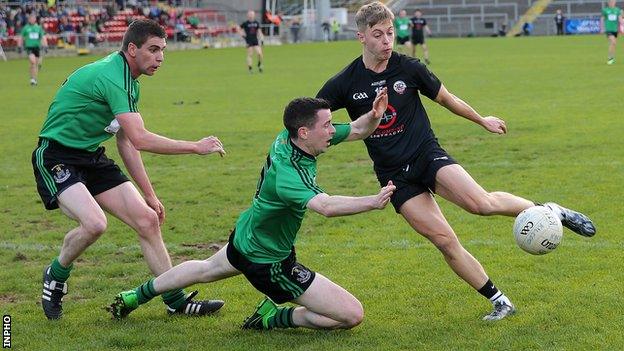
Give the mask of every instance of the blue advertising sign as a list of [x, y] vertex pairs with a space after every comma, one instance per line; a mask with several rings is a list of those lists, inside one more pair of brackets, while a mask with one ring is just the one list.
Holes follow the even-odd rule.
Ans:
[[565, 20], [565, 32], [569, 34], [591, 34], [600, 33], [600, 20], [599, 16], [594, 18], [571, 18]]

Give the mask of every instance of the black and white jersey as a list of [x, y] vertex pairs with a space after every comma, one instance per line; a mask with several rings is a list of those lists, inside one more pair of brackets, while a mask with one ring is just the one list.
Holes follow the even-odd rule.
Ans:
[[427, 21], [424, 18], [420, 17], [413, 17], [410, 19], [412, 26], [412, 34], [415, 35], [422, 35], [423, 33], [423, 27], [427, 25]]
[[435, 100], [441, 86], [439, 79], [422, 64], [419, 60], [393, 52], [390, 58], [386, 69], [379, 74], [365, 68], [361, 55], [343, 70], [326, 82], [316, 96], [325, 99], [330, 103], [332, 110], [346, 108], [351, 120], [355, 120], [362, 115], [370, 111], [378, 90], [387, 86], [389, 102], [379, 127], [364, 141], [377, 173], [396, 172], [419, 154], [420, 150], [436, 139], [418, 93]]
[[257, 40], [257, 33], [260, 28], [260, 23], [257, 21], [250, 21], [248, 20], [244, 22], [239, 26], [244, 30], [247, 41], [248, 40], [255, 39]]
[[565, 21], [565, 17], [564, 16], [560, 14], [556, 14], [554, 18], [555, 23], [558, 25], [563, 25], [564, 21]]

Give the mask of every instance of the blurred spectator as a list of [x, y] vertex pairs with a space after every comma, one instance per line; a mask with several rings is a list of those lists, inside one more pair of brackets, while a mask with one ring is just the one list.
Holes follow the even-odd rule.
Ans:
[[333, 18], [331, 25], [331, 27], [333, 35], [333, 40], [336, 41], [338, 40], [338, 36], [340, 31], [341, 26], [337, 19]]
[[185, 22], [182, 17], [182, 13], [176, 18], [175, 23], [175, 40], [178, 41], [182, 42], [186, 42], [190, 41], [191, 35], [186, 29], [185, 24]]
[[196, 14], [192, 14], [191, 16], [187, 17], [187, 21], [189, 25], [191, 25], [192, 28], [196, 29], [199, 27], [200, 21]]
[[75, 33], [75, 29], [73, 25], [69, 22], [69, 20], [67, 16], [62, 16], [60, 20], [58, 25], [58, 29], [57, 33], [60, 34], [61, 39], [67, 44], [71, 43], [73, 37]]
[[557, 9], [555, 17], [554, 16], [554, 21], [556, 25], [556, 34], [558, 35], [562, 35], [564, 34], [564, 30], [563, 28], [565, 20], [565, 16], [563, 16], [561, 9]]
[[7, 23], [6, 23], [5, 19], [0, 17], [0, 40], [5, 39], [7, 39], [8, 35]]
[[324, 41], [327, 42], [329, 41], [330, 35], [330, 24], [326, 19], [321, 25], [323, 33]]
[[82, 24], [77, 28], [77, 33], [79, 33], [82, 41], [86, 42], [90, 48], [96, 46], [96, 35], [97, 31], [96, 24], [92, 15], [87, 15], [84, 20]]
[[290, 28], [292, 36], [292, 40], [294, 44], [295, 43], [299, 42], [299, 34], [301, 25], [299, 21], [298, 17], [294, 17], [292, 20]]
[[533, 28], [533, 26], [531, 23], [527, 22], [525, 22], [522, 28], [523, 35], [527, 36], [531, 36], [530, 35]]
[[498, 36], [502, 37], [506, 36], [507, 32], [507, 28], [506, 24], [501, 24], [501, 26], [498, 31], [497, 34], [492, 35], [494, 36]]

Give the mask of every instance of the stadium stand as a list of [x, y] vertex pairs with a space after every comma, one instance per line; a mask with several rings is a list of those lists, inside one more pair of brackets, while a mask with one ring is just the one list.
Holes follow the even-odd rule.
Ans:
[[235, 27], [227, 21], [226, 15], [217, 10], [206, 8], [177, 8], [168, 6], [165, 2], [150, 6], [129, 8], [117, 10], [109, 6], [82, 6], [68, 7], [61, 5], [57, 7], [46, 8], [44, 4], [0, 4], [0, 28], [6, 28], [5, 32], [0, 30], [0, 43], [6, 49], [12, 49], [16, 47], [16, 38], [26, 21], [26, 16], [31, 13], [36, 13], [39, 18], [39, 22], [46, 33], [48, 44], [51, 48], [72, 48], [76, 45], [86, 46], [105, 45], [103, 46], [117, 45], [121, 40], [128, 26], [134, 19], [149, 17], [160, 22], [165, 29], [170, 40], [177, 41], [188, 41], [195, 38], [213, 37], [229, 33], [235, 33]]

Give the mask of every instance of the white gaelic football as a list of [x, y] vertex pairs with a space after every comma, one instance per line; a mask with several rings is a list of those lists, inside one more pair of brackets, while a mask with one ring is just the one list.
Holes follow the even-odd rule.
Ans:
[[519, 247], [530, 254], [539, 255], [545, 254], [554, 250], [560, 244], [563, 234], [562, 223], [556, 214], [546, 207], [542, 206], [535, 206], [522, 211], [516, 218], [513, 229], [515, 240]]

